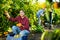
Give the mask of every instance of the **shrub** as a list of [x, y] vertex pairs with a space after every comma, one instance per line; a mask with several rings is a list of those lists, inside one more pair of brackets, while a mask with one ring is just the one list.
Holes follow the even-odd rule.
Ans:
[[60, 29], [55, 29], [57, 30], [50, 31], [46, 31], [42, 34], [41, 39], [42, 40], [60, 40]]

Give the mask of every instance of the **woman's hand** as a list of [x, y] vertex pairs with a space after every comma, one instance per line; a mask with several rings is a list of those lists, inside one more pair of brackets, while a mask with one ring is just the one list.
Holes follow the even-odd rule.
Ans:
[[10, 18], [10, 16], [8, 12], [9, 11], [5, 11], [5, 16], [6, 14], [7, 18]]

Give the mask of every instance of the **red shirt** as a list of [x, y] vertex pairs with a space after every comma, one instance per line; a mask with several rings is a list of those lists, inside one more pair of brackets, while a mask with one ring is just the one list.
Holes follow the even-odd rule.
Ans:
[[29, 21], [27, 17], [25, 16], [22, 20], [21, 16], [17, 16], [16, 18], [12, 18], [12, 17], [8, 20], [15, 22], [21, 23], [24, 27], [20, 27], [20, 30], [29, 30]]

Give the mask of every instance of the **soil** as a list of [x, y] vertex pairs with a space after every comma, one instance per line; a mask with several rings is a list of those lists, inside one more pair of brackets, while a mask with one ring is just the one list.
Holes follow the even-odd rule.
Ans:
[[[42, 33], [31, 33], [30, 35], [29, 33], [28, 40], [40, 40], [41, 34]], [[0, 40], [6, 40], [6, 37], [0, 37]]]

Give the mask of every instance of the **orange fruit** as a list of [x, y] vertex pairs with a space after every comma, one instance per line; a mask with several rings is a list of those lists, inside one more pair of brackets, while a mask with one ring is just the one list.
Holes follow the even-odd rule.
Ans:
[[9, 33], [8, 32], [4, 32], [5, 35]]
[[22, 25], [23, 24], [19, 23], [15, 26], [21, 27]]
[[45, 8], [46, 7], [46, 3], [39, 4], [41, 5], [41, 8]]
[[56, 1], [53, 5], [54, 8], [58, 8], [58, 3]]

